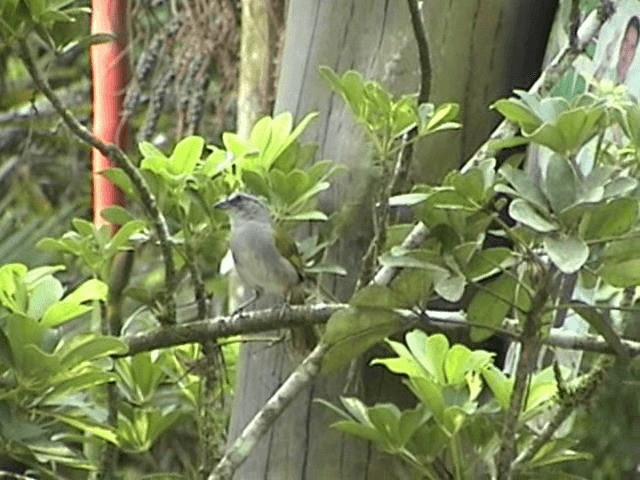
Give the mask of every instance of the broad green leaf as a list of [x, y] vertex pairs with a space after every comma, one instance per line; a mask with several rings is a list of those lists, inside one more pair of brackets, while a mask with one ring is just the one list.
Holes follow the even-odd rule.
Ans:
[[398, 195], [394, 196], [389, 199], [389, 207], [406, 206], [412, 206], [424, 202], [428, 198], [429, 194], [423, 193], [411, 193], [407, 194]]
[[138, 144], [138, 148], [143, 158], [155, 157], [166, 158], [163, 152], [156, 148], [153, 144], [149, 142], [143, 141]]
[[499, 172], [501, 176], [505, 178], [511, 185], [514, 188], [518, 195], [529, 203], [534, 205], [539, 210], [544, 212], [548, 211], [548, 203], [543, 193], [538, 186], [537, 183], [532, 180], [526, 172], [507, 164], [500, 168]]
[[346, 364], [355, 357], [397, 330], [400, 326], [400, 319], [398, 315], [385, 309], [371, 308], [355, 308], [351, 307], [335, 313], [328, 321], [325, 334], [323, 340], [330, 346], [328, 352], [323, 361], [322, 368], [323, 373], [333, 371]]
[[521, 199], [515, 199], [509, 206], [509, 215], [515, 220], [538, 232], [545, 233], [552, 232], [558, 230], [558, 227], [550, 221], [546, 219], [541, 215], [527, 202]]
[[108, 286], [102, 281], [95, 279], [89, 279], [79, 286], [72, 292], [64, 298], [64, 301], [79, 303], [83, 303], [87, 301], [100, 300], [106, 300], [108, 290]]
[[638, 201], [633, 198], [619, 198], [604, 204], [599, 204], [590, 209], [580, 225], [580, 233], [583, 238], [587, 240], [594, 240], [622, 235], [631, 229], [636, 223], [638, 216]]
[[475, 252], [468, 264], [463, 269], [466, 276], [470, 281], [476, 282], [493, 275], [511, 266], [515, 261], [514, 253], [511, 249], [504, 247], [497, 247], [493, 248], [489, 248]]
[[110, 168], [99, 173], [123, 191], [127, 197], [135, 199], [139, 199], [139, 195], [132, 181], [126, 173], [122, 169], [118, 168]]
[[446, 380], [444, 370], [444, 364], [446, 356], [449, 350], [449, 342], [445, 335], [440, 334], [436, 334], [429, 336], [420, 330], [412, 330], [406, 334], [405, 338], [407, 346], [414, 357], [439, 384], [445, 384]]
[[65, 401], [69, 396], [84, 393], [91, 388], [111, 382], [115, 382], [117, 379], [116, 375], [110, 372], [98, 370], [75, 373], [72, 377], [53, 382], [41, 401], [43, 405], [49, 405], [54, 406], [59, 403]]
[[132, 220], [122, 225], [105, 246], [106, 253], [113, 256], [116, 252], [129, 247], [128, 243], [133, 235], [140, 232], [146, 227], [146, 223], [142, 220]]
[[640, 258], [635, 258], [631, 260], [616, 262], [607, 262], [599, 269], [598, 273], [606, 282], [615, 287], [623, 288], [640, 285]]
[[455, 344], [451, 348], [447, 354], [444, 364], [444, 370], [446, 378], [446, 383], [455, 385], [464, 383], [466, 373], [471, 370], [469, 367], [469, 362], [471, 355], [470, 349], [463, 345]]
[[457, 302], [462, 298], [467, 282], [464, 276], [460, 274], [453, 274], [449, 276], [436, 278], [434, 284], [434, 288], [437, 294], [447, 301], [453, 303]]
[[580, 269], [585, 263], [589, 256], [589, 248], [583, 240], [577, 237], [566, 236], [562, 234], [555, 236], [549, 235], [544, 238], [543, 243], [545, 250], [555, 265], [564, 273], [573, 273]]
[[[477, 292], [471, 301], [467, 310], [468, 320], [472, 324], [470, 335], [471, 339], [476, 342], [482, 341], [495, 333], [494, 329], [500, 327], [503, 321], [513, 306], [517, 284], [516, 280], [510, 274], [504, 273], [495, 279], [484, 285], [484, 287]], [[478, 327], [484, 325], [494, 328], [483, 329]]]
[[513, 380], [506, 377], [506, 376], [503, 372], [493, 365], [490, 365], [482, 371], [482, 376], [492, 392], [496, 400], [503, 410], [507, 410], [509, 408], [511, 395], [513, 388]]
[[60, 358], [61, 364], [64, 368], [71, 368], [82, 362], [90, 361], [111, 355], [120, 355], [125, 354], [128, 350], [128, 346], [121, 340], [117, 338], [93, 334], [82, 334], [66, 339], [59, 344], [55, 351], [56, 355]]
[[62, 298], [64, 292], [64, 288], [59, 280], [52, 276], [47, 276], [38, 282], [34, 289], [30, 292], [28, 309], [26, 315], [34, 319], [40, 319], [46, 310], [53, 304]]
[[575, 203], [578, 197], [578, 178], [573, 166], [569, 160], [562, 156], [556, 155], [549, 158], [545, 176], [543, 182], [543, 189], [548, 200], [551, 205], [554, 212], [559, 213]]
[[508, 99], [499, 99], [491, 105], [491, 108], [496, 110], [508, 120], [526, 128], [531, 129], [535, 128], [541, 124], [541, 119], [526, 105], [521, 101], [515, 98]]
[[118, 205], [113, 205], [103, 209], [100, 214], [104, 219], [111, 223], [118, 225], [123, 225], [128, 222], [134, 219], [133, 215], [127, 210], [123, 207]]
[[169, 160], [170, 160], [171, 169], [174, 174], [192, 174], [198, 161], [200, 160], [204, 147], [204, 139], [199, 136], [188, 136], [178, 142]]
[[420, 377], [413, 377], [409, 379], [408, 383], [411, 389], [421, 402], [425, 404], [428, 410], [433, 413], [434, 417], [442, 424], [444, 420], [444, 413], [446, 405], [444, 400], [442, 387], [438, 385], [431, 379]]
[[53, 328], [82, 315], [90, 311], [93, 307], [63, 300], [62, 301], [52, 305], [46, 310], [40, 322], [42, 326]]

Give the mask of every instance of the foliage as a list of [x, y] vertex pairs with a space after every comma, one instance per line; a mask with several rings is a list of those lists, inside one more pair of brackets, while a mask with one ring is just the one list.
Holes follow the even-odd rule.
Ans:
[[[620, 340], [625, 321], [618, 312], [625, 288], [640, 286], [636, 257], [638, 250], [637, 138], [634, 131], [638, 107], [624, 95], [597, 91], [566, 98], [542, 98], [520, 91], [517, 98], [498, 100], [493, 107], [521, 129], [522, 137], [492, 144], [494, 149], [529, 143], [544, 147], [546, 154], [539, 179], [510, 161], [499, 167], [491, 158], [449, 173], [440, 186], [415, 185], [412, 192], [390, 197], [389, 206], [411, 208], [415, 218], [428, 227], [427, 241], [420, 248], [406, 249], [390, 236], [378, 260], [383, 267], [402, 268], [389, 286], [370, 285], [355, 293], [348, 310], [336, 313], [329, 321], [325, 338], [330, 347], [323, 369], [332, 370], [399, 328], [406, 318], [429, 319], [425, 309], [431, 300], [442, 299], [456, 305], [466, 295], [470, 298], [459, 321], [469, 325], [471, 339], [478, 342], [507, 327], [522, 338], [524, 345], [549, 335], [550, 326], [564, 315], [558, 305], [566, 304], [623, 357], [627, 354]], [[532, 457], [517, 468], [524, 474], [533, 476], [560, 472], [562, 462], [587, 458], [572, 449], [570, 426], [559, 430], [542, 447], [536, 445], [536, 425], [543, 424], [565, 404], [558, 394], [558, 380], [550, 369], [526, 375], [526, 383], [515, 383], [492, 365], [486, 354], [457, 345], [450, 349], [444, 337], [409, 333], [406, 345], [387, 341], [398, 357], [373, 361], [400, 375], [419, 402], [415, 409], [404, 411], [386, 404], [367, 407], [355, 398], [342, 399], [342, 409], [336, 409], [344, 419], [334, 427], [373, 442], [379, 449], [397, 456], [423, 477], [439, 478], [444, 470], [455, 478], [468, 478], [478, 469], [493, 476], [505, 442], [517, 442], [517, 453], [536, 447]], [[380, 128], [380, 120], [392, 111], [374, 100], [381, 98], [378, 84], [366, 88], [358, 75], [349, 73], [340, 78], [328, 75], [376, 146], [385, 143], [393, 130]], [[577, 275], [579, 286], [608, 294], [601, 304], [589, 304], [572, 299], [557, 286], [572, 275]], [[484, 382], [494, 395], [492, 400], [481, 405], [476, 401]], [[515, 427], [503, 425], [508, 412], [517, 410]], [[624, 133], [627, 144], [615, 147], [620, 137], [607, 133], [613, 130]], [[490, 238], [505, 238], [510, 246], [491, 246]], [[513, 404], [516, 389], [524, 393], [524, 405]], [[408, 231], [407, 226], [383, 226], [389, 229]], [[429, 432], [418, 438], [430, 441], [414, 442], [420, 431]], [[504, 431], [513, 431], [513, 439], [503, 438]], [[505, 222], [504, 207], [510, 218]]]
[[[460, 344], [451, 346], [443, 334], [429, 336], [418, 329], [405, 334], [405, 343], [388, 340], [388, 344], [397, 356], [372, 360], [372, 364], [382, 365], [395, 374], [403, 376], [403, 382], [417, 399], [417, 407], [403, 411], [391, 404], [377, 404], [369, 408], [356, 398], [341, 398], [342, 408], [337, 408], [326, 402], [321, 402], [338, 413], [342, 420], [334, 423], [331, 427], [372, 442], [380, 450], [399, 457], [403, 462], [426, 478], [442, 478], [444, 471], [456, 478], [495, 478], [496, 470], [495, 460], [500, 440], [504, 412], [508, 407], [513, 383], [492, 364], [492, 354], [482, 350], [472, 350]], [[527, 403], [523, 411], [528, 421], [535, 422], [545, 414], [557, 394], [557, 387], [552, 371], [548, 368], [532, 376]], [[532, 467], [539, 467], [553, 463], [583, 458], [567, 449], [567, 442], [560, 440], [550, 443], [544, 456], [538, 457]], [[484, 385], [488, 386], [494, 396], [491, 401], [480, 401]], [[521, 431], [523, 438], [531, 437], [524, 423]]]

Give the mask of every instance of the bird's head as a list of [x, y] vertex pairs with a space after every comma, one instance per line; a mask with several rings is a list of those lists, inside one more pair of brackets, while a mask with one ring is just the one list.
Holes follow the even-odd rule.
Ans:
[[242, 221], [253, 221], [271, 223], [271, 218], [267, 206], [254, 196], [245, 193], [237, 192], [226, 199], [215, 204], [213, 207], [226, 211], [233, 222]]

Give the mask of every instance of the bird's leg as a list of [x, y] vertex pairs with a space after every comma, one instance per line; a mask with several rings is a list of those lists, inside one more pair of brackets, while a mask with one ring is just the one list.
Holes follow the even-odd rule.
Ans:
[[249, 306], [254, 303], [262, 296], [263, 290], [262, 288], [255, 288], [253, 291], [253, 295], [234, 310], [231, 316], [235, 316], [242, 313], [244, 309], [245, 309]]

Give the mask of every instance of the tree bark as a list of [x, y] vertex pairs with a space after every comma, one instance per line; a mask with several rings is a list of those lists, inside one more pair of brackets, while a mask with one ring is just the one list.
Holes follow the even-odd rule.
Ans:
[[[385, 0], [317, 0], [309, 2], [290, 2], [276, 105], [276, 111], [291, 111], [298, 120], [311, 111], [320, 111], [320, 117], [307, 133], [306, 139], [319, 143], [318, 159], [328, 158], [348, 166], [348, 172], [335, 180], [331, 193], [321, 199], [325, 211], [340, 211], [344, 228], [331, 256], [351, 273], [347, 278], [333, 279], [332, 287], [338, 298], [348, 300], [354, 287], [360, 261], [370, 239], [370, 192], [378, 180], [368, 161], [369, 150], [348, 109], [320, 78], [317, 66], [328, 65], [340, 74], [349, 69], [359, 70], [366, 78], [378, 81], [397, 94], [415, 92], [419, 83], [418, 56], [406, 2]], [[438, 135], [416, 148], [412, 181], [437, 181], [448, 171], [460, 165], [482, 142], [497, 122], [497, 116], [488, 110], [488, 105], [515, 86], [524, 87], [536, 78], [556, 3], [550, 0], [531, 2], [527, 0], [468, 0], [464, 2], [431, 0], [424, 2], [423, 12], [431, 49], [433, 103], [459, 102], [463, 109], [464, 130]], [[332, 412], [312, 401], [315, 397], [335, 402], [342, 393], [345, 376], [344, 372], [326, 377], [321, 377], [290, 406], [236, 474], [236, 479], [394, 479], [393, 460], [379, 453], [364, 441], [340, 434], [328, 426], [337, 419]], [[233, 440], [289, 373], [293, 367], [284, 347], [249, 344], [241, 350], [229, 437]], [[387, 375], [380, 367], [366, 367], [363, 373], [364, 392], [357, 393], [368, 404], [391, 400], [403, 408], [414, 401], [397, 379]]]

